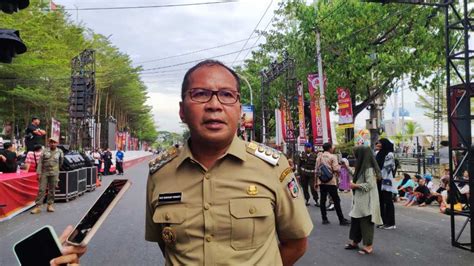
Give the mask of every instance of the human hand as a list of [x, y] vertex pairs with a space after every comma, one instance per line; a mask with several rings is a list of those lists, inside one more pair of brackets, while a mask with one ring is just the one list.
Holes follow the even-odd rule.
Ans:
[[350, 188], [353, 189], [351, 190], [359, 188], [359, 185], [356, 184], [351, 182], [350, 184]]
[[55, 266], [63, 264], [66, 264], [72, 266], [76, 266], [80, 265], [79, 262], [79, 257], [83, 255], [86, 251], [88, 247], [82, 247], [67, 245], [66, 240], [69, 235], [73, 230], [73, 227], [70, 225], [66, 227], [59, 239], [62, 245], [61, 252], [63, 255], [52, 260], [51, 259], [50, 265]]

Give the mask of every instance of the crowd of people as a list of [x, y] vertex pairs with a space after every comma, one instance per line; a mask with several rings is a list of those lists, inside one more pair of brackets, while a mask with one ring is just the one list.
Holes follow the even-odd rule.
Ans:
[[[379, 139], [374, 152], [368, 146], [358, 146], [353, 149], [355, 168], [350, 167], [347, 153], [339, 158], [332, 143], [323, 143], [321, 151], [316, 151], [310, 143], [305, 144], [305, 150], [296, 162], [287, 161], [284, 155], [262, 144], [244, 142], [236, 136], [241, 107], [240, 100], [240, 78], [233, 70], [218, 61], [207, 60], [197, 64], [186, 72], [182, 85], [179, 115], [183, 123], [188, 125], [190, 136], [183, 146], [170, 151], [151, 162], [146, 190], [145, 215], [145, 240], [157, 243], [167, 264], [210, 264], [293, 265], [306, 251], [313, 223], [307, 209], [313, 204], [320, 208], [323, 225], [329, 225], [327, 211], [334, 208], [341, 226], [350, 225], [349, 240], [344, 249], [357, 251], [362, 255], [373, 254], [375, 226], [388, 230], [396, 229], [394, 202], [402, 191], [410, 204], [415, 204], [438, 200], [438, 195], [430, 192], [436, 190], [444, 203], [453, 202], [443, 190], [436, 189], [428, 182], [410, 178], [398, 180], [393, 145], [388, 139]], [[86, 252], [86, 247], [70, 246], [64, 241], [73, 228], [68, 226], [60, 238], [64, 246], [63, 255], [53, 260], [51, 265], [58, 265], [63, 263], [78, 264], [80, 256]], [[349, 212], [350, 222], [344, 215], [340, 202], [339, 192], [352, 192], [352, 204]], [[111, 151], [97, 151], [92, 153], [97, 165], [110, 165]], [[124, 161], [120, 154], [119, 161]]]
[[[436, 202], [439, 206], [440, 212], [450, 214], [452, 202], [455, 211], [466, 210], [469, 197], [469, 174], [467, 170], [463, 172], [462, 177], [456, 178], [455, 185], [457, 193], [449, 194], [449, 165], [445, 163], [441, 164], [443, 172], [439, 180], [435, 181], [431, 173], [427, 173], [423, 175], [405, 173], [397, 177], [397, 165], [395, 161], [394, 146], [390, 140], [383, 138], [377, 142], [373, 151], [369, 147], [361, 146], [354, 148], [353, 155], [355, 167], [349, 167], [348, 153], [342, 153], [339, 157], [334, 154], [334, 146], [329, 143], [324, 143], [322, 151], [313, 150], [312, 143], [305, 143], [305, 149], [299, 156], [297, 162], [291, 163], [302, 187], [306, 206], [311, 206], [311, 195], [316, 207], [321, 207], [322, 224], [329, 224], [326, 211], [333, 206], [336, 211], [341, 225], [351, 224], [350, 241], [344, 248], [349, 249], [357, 249], [362, 254], [368, 254], [372, 253], [373, 230], [375, 226], [381, 229], [391, 230], [396, 229], [395, 214], [395, 203], [399, 202], [408, 207], [414, 206], [425, 207]], [[352, 207], [349, 215], [351, 219], [350, 224], [344, 217], [340, 205], [339, 192], [353, 192]], [[335, 177], [328, 180], [324, 177], [327, 170]], [[365, 246], [360, 249], [358, 245], [362, 240]], [[330, 201], [327, 207], [326, 201], [328, 197]]]

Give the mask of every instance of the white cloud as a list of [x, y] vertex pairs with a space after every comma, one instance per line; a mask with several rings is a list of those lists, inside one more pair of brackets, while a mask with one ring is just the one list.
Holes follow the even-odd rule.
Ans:
[[179, 111], [179, 104], [180, 98], [179, 94], [171, 95], [163, 93], [156, 92], [152, 92], [148, 94], [149, 98], [146, 104], [152, 106], [152, 112], [154, 116], [156, 125], [158, 126], [158, 130], [163, 131], [168, 131], [172, 132], [181, 133], [183, 129], [180, 124]]

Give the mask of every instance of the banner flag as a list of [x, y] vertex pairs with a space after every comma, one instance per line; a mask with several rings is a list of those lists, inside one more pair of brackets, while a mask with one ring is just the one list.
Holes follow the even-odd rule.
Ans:
[[282, 122], [281, 112], [280, 109], [275, 109], [275, 128], [276, 132], [275, 136], [275, 140], [277, 147], [279, 144], [280, 146], [283, 141]]
[[252, 130], [254, 126], [254, 105], [242, 105], [241, 118], [241, 122], [240, 120], [241, 126], [242, 128]]
[[328, 130], [328, 142], [331, 142], [331, 126], [330, 121], [329, 110], [326, 105], [326, 112], [327, 128], [323, 129], [322, 124], [322, 118], [320, 104], [319, 82], [318, 74], [309, 74], [307, 78], [308, 78], [308, 87], [310, 95], [310, 103], [311, 119], [311, 123], [313, 135], [313, 144], [316, 146], [322, 146], [324, 141], [323, 140], [323, 130]]
[[299, 128], [299, 143], [302, 144], [306, 142], [306, 134], [304, 110], [304, 100], [303, 83], [300, 81], [298, 81], [297, 86], [298, 104], [298, 108]]
[[349, 89], [343, 88], [337, 88], [338, 102], [338, 108], [339, 120], [338, 124], [342, 125], [343, 124], [353, 124], [353, 114], [351, 97]]
[[59, 143], [60, 139], [60, 121], [56, 120], [57, 119], [52, 118], [51, 134], [51, 138], [52, 138], [58, 141]]

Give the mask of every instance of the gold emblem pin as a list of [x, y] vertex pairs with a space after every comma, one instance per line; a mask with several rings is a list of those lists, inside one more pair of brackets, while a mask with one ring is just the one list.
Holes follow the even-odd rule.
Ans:
[[249, 195], [257, 195], [258, 193], [258, 191], [257, 186], [253, 185], [250, 185], [247, 189], [248, 196]]
[[171, 246], [175, 244], [176, 242], [176, 234], [175, 230], [171, 227], [167, 226], [168, 227], [164, 227], [162, 231], [162, 238], [166, 245]]

